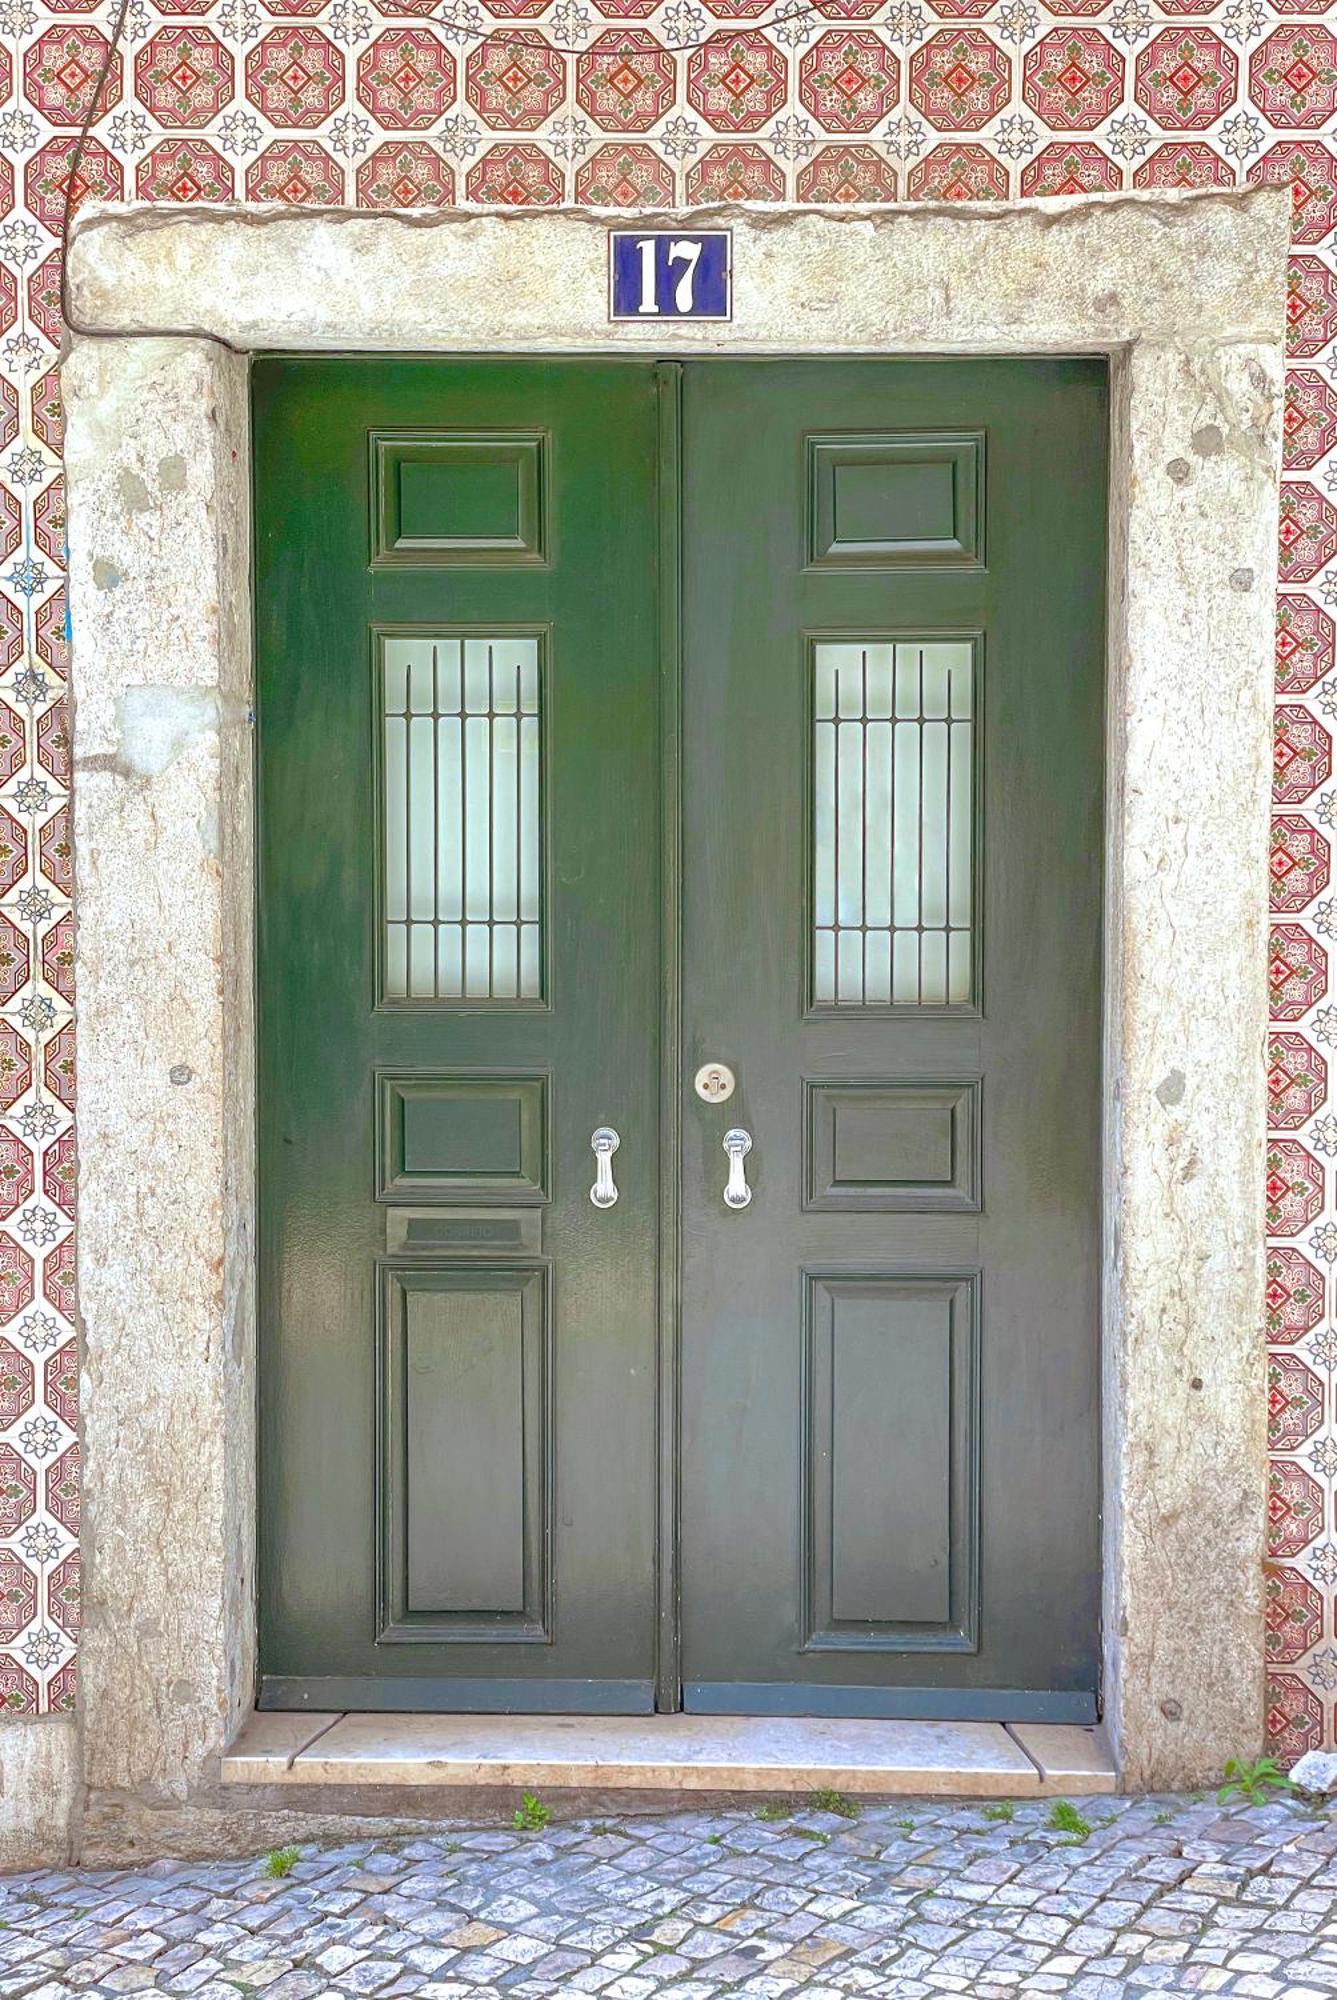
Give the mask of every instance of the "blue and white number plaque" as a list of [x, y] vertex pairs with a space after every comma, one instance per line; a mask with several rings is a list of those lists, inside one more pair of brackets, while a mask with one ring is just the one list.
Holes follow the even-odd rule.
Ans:
[[731, 233], [727, 230], [612, 230], [609, 239], [610, 271], [610, 317], [614, 320], [728, 320], [731, 315]]

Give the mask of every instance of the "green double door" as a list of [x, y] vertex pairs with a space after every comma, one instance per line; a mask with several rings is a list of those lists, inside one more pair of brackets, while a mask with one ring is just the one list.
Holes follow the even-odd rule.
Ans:
[[267, 1707], [754, 1713], [1091, 1720], [1098, 1698], [1099, 1072], [1106, 382], [1096, 361], [368, 361], [273, 358], [254, 366], [259, 757], [260, 1702]]

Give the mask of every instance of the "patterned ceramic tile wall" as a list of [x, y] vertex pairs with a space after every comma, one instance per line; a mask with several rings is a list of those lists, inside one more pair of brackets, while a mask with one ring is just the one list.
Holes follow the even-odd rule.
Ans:
[[184, 202], [232, 198], [390, 208], [451, 203], [657, 205], [725, 200], [828, 202], [1031, 197], [1080, 192], [1290, 182], [1295, 216], [1277, 658], [1271, 1143], [1267, 1193], [1271, 1245], [1266, 1388], [1271, 1429], [1270, 1731], [1283, 1754], [1333, 1737], [1337, 1682], [1337, 1095], [1337, 996], [1328, 991], [1337, 951], [1334, 616], [1337, 611], [1337, 37], [1330, 0], [1066, 0], [577, 0], [131, 0], [75, 186], [68, 165], [106, 58], [115, 8], [105, 0], [0, 0], [0, 1701], [13, 1712], [69, 1708], [78, 1632], [76, 1358], [72, 1326], [74, 1099], [59, 378], [59, 237], [66, 204], [93, 195]]

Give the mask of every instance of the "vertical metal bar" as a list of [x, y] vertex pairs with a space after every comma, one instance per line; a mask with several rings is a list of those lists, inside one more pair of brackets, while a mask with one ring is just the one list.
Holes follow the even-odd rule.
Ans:
[[521, 890], [523, 869], [521, 807], [523, 775], [522, 764], [522, 662], [517, 658], [515, 669], [515, 703], [514, 800], [515, 804], [514, 873], [513, 885], [515, 928], [515, 986], [517, 999], [522, 997], [522, 913]]
[[405, 664], [405, 770], [404, 813], [406, 922], [405, 931], [406, 964], [405, 971], [406, 998], [413, 998], [413, 937], [414, 915], [413, 884], [413, 761], [412, 660], [410, 654]]
[[862, 819], [860, 855], [860, 1005], [867, 1004], [867, 963], [868, 897], [867, 893], [869, 826], [869, 725], [868, 702], [868, 656], [866, 646], [861, 653], [861, 677], [860, 710], [862, 786], [861, 793]]
[[899, 681], [898, 676], [899, 652], [895, 640], [891, 645], [890, 738], [888, 873], [889, 973], [889, 1001], [895, 998], [895, 948], [898, 914], [896, 896], [896, 750], [898, 719]]
[[924, 703], [924, 650], [921, 644], [917, 652], [918, 768], [917, 918], [916, 1000], [920, 1006], [923, 1001], [924, 892], [925, 807], [924, 796], [924, 744], [925, 726]]
[[947, 823], [943, 845], [943, 1000], [951, 1003], [951, 769], [953, 765], [953, 745], [951, 741], [951, 711], [953, 707], [953, 672], [950, 665], [947, 670], [947, 721], [943, 726], [947, 735]]
[[837, 663], [832, 676], [833, 708], [832, 743], [833, 747], [832, 802], [833, 878], [832, 939], [833, 984], [832, 995], [834, 1004], [841, 1004], [841, 882], [840, 859], [841, 794], [840, 782], [841, 760], [840, 742], [841, 720], [840, 667]]
[[496, 782], [495, 650], [493, 643], [488, 643], [486, 748], [488, 856], [488, 922], [487, 941], [488, 997], [495, 994], [496, 914], [495, 910], [494, 833]]
[[434, 640], [432, 647], [432, 687], [431, 708], [432, 752], [432, 813], [431, 817], [433, 894], [432, 910], [433, 995], [440, 999], [440, 894], [439, 871], [440, 798], [439, 753], [439, 647]]
[[460, 638], [460, 856], [459, 871], [460, 893], [460, 969], [459, 980], [460, 998], [466, 994], [468, 982], [467, 962], [469, 922], [467, 861], [468, 857], [468, 759], [467, 754], [469, 709], [466, 664], [467, 639]]

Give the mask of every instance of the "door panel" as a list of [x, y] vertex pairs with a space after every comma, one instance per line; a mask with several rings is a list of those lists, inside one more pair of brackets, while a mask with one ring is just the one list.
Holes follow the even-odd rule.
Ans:
[[[271, 359], [255, 364], [260, 851], [261, 1705], [599, 1711], [645, 1709], [1091, 1718], [1097, 1695], [1099, 991], [1106, 378], [1096, 361], [630, 363]], [[712, 1060], [737, 1072], [733, 1096], [702, 1103], [690, 1080]]]
[[[683, 1673], [687, 1706], [722, 1711], [1093, 1716], [1097, 1665], [1099, 998], [1106, 382], [1098, 362], [766, 362], [689, 364], [684, 389], [684, 1076], [712, 1058], [737, 1070], [737, 1094], [716, 1106], [684, 1093], [681, 1541]], [[725, 1129], [750, 1133], [748, 1207], [723, 1203]]]
[[[261, 1700], [274, 1706], [649, 1709], [655, 1668], [657, 1091], [659, 1010], [657, 426], [653, 368], [582, 364], [264, 360], [255, 366], [258, 705], [260, 722]], [[592, 1207], [591, 1132], [608, 1123], [621, 1133], [615, 1207]]]

